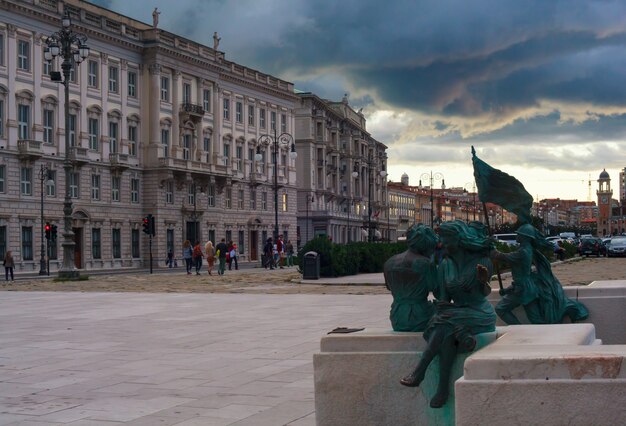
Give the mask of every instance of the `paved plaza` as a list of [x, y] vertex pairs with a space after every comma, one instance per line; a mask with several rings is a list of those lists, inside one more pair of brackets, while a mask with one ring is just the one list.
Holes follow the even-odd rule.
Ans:
[[338, 326], [388, 328], [389, 295], [207, 294], [35, 292], [0, 292], [0, 425], [185, 425], [311, 426], [315, 424], [312, 355], [318, 350], [321, 336]]

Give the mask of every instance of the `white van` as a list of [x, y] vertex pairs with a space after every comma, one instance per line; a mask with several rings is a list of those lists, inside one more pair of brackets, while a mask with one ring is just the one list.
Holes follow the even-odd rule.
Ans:
[[575, 239], [576, 235], [574, 232], [563, 232], [559, 234], [559, 237], [564, 240], [571, 240]]
[[517, 234], [515, 233], [510, 233], [506, 234], [495, 234], [492, 236], [498, 240], [511, 246], [518, 246], [519, 244], [517, 241]]

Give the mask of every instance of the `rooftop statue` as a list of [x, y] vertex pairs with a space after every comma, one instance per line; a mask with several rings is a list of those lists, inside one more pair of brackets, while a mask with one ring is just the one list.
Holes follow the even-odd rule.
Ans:
[[439, 381], [436, 393], [429, 403], [432, 408], [440, 408], [445, 404], [449, 396], [450, 376], [453, 363], [457, 353], [472, 352], [476, 345], [476, 334], [495, 331], [496, 313], [485, 297], [491, 292], [488, 284], [492, 271], [492, 265], [489, 256], [493, 243], [484, 233], [484, 228], [477, 226], [470, 226], [459, 220], [442, 223], [439, 229], [440, 237], [447, 252], [447, 256], [438, 268], [437, 283], [434, 293], [437, 298], [435, 315], [431, 319], [423, 336], [428, 344], [415, 370], [409, 375], [401, 379], [401, 384], [411, 387], [419, 386], [425, 377], [426, 371], [435, 356], [439, 355]]
[[[496, 307], [496, 312], [501, 319], [508, 324], [521, 324], [519, 320], [512, 312], [518, 306], [523, 305], [529, 321], [533, 324], [549, 324], [562, 323], [564, 316], [569, 316], [572, 322], [586, 319], [588, 315], [587, 309], [580, 303], [565, 297], [561, 284], [552, 272], [550, 262], [542, 253], [542, 249], [552, 250], [552, 246], [538, 230], [529, 224], [524, 224], [517, 231], [517, 240], [520, 244], [519, 249], [511, 253], [503, 253], [493, 250], [491, 254], [492, 259], [508, 263], [511, 267], [513, 282], [511, 287], [500, 290], [502, 298]], [[531, 271], [534, 264], [536, 271]]]
[[159, 21], [159, 16], [161, 12], [160, 11], [159, 12], [157, 7], [155, 7], [152, 13], [153, 21], [153, 28], [157, 28]]
[[390, 290], [393, 296], [393, 302], [391, 306], [390, 319], [394, 331], [408, 331], [417, 332], [424, 331], [435, 310], [434, 305], [428, 299], [429, 293], [435, 289], [436, 281], [436, 270], [431, 258], [437, 239], [433, 231], [422, 224], [416, 224], [409, 228], [406, 234], [407, 236], [408, 249], [404, 252], [396, 255], [387, 260], [384, 265], [384, 274], [386, 287]]

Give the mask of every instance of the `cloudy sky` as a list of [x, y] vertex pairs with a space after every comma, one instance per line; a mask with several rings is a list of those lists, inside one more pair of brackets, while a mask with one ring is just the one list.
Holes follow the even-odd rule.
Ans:
[[347, 92], [355, 109], [363, 107], [371, 134], [389, 147], [390, 178], [398, 180], [404, 171], [410, 176], [410, 184], [417, 184], [421, 175], [430, 171], [443, 173], [447, 186], [463, 186], [472, 181], [470, 146], [474, 145], [483, 160], [517, 177], [533, 196], [588, 199], [588, 181], [591, 176], [593, 200], [599, 174], [605, 167], [611, 176], [615, 195], [618, 199], [618, 173], [626, 164], [626, 1], [605, 0], [262, 0], [101, 0], [93, 2], [150, 24], [153, 6], [161, 11], [159, 27], [211, 46], [214, 30], [221, 36], [220, 48], [229, 59], [294, 82], [297, 89], [314, 92], [321, 97], [338, 100]]

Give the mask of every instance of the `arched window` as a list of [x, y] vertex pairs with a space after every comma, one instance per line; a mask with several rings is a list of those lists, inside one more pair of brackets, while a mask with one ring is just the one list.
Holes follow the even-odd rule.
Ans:
[[22, 90], [16, 94], [18, 130], [18, 139], [23, 140], [27, 140], [31, 138], [32, 134], [32, 102], [34, 98], [33, 93], [27, 90]]

